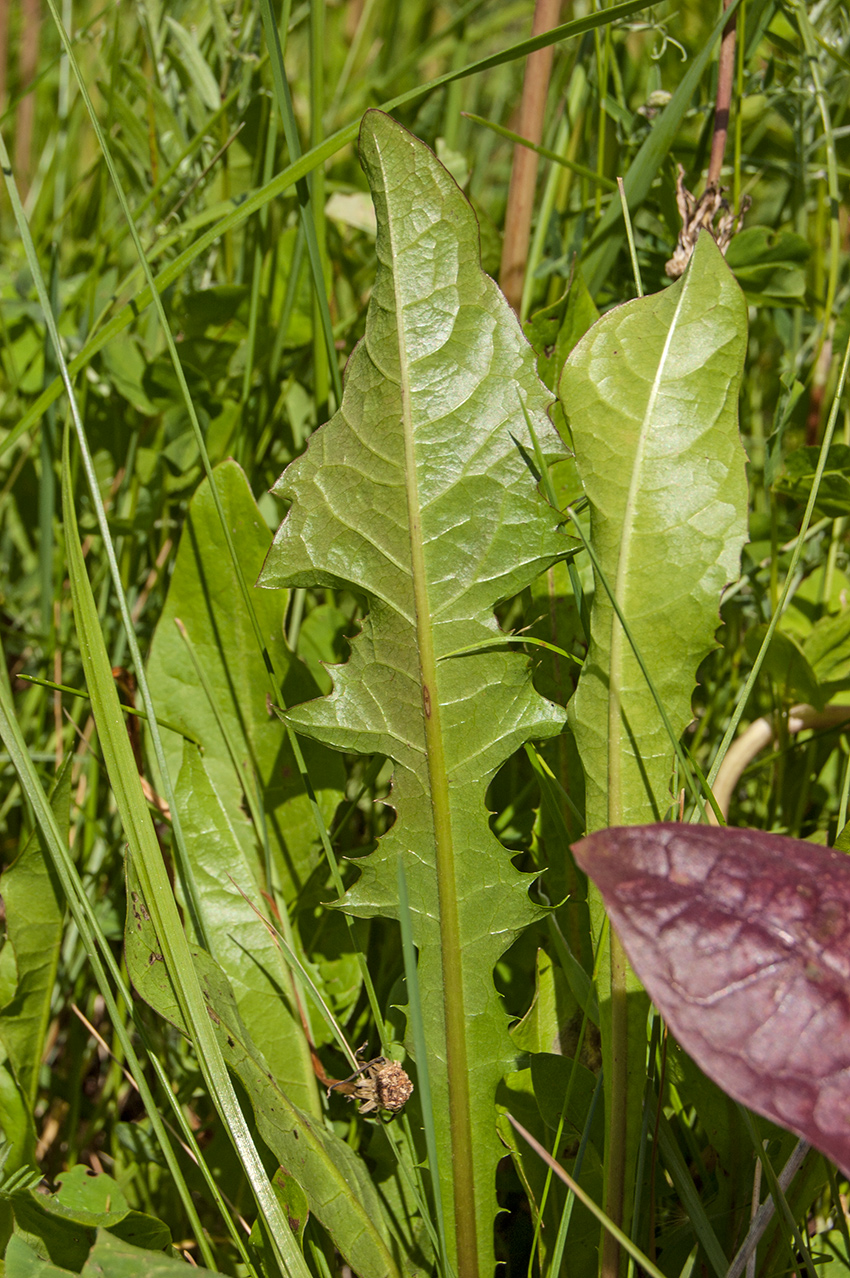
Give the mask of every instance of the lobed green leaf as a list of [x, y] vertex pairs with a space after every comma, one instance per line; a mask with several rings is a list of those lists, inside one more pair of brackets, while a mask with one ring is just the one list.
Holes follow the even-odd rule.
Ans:
[[[496, 1165], [501, 1153], [493, 1114], [496, 1085], [513, 1057], [492, 975], [496, 959], [535, 915], [524, 879], [488, 827], [484, 789], [500, 764], [527, 739], [558, 734], [563, 714], [534, 691], [526, 657], [484, 646], [500, 635], [493, 606], [519, 592], [566, 551], [555, 514], [538, 493], [527, 415], [546, 451], [563, 451], [545, 411], [550, 398], [536, 376], [534, 356], [501, 294], [481, 269], [476, 218], [456, 184], [428, 149], [385, 115], [372, 111], [364, 119], [359, 145], [377, 210], [379, 264], [364, 337], [349, 362], [342, 406], [277, 483], [275, 491], [293, 504], [275, 539], [259, 583], [268, 586], [327, 586], [365, 593], [370, 608], [346, 666], [333, 668], [334, 692], [288, 713], [296, 729], [340, 750], [387, 755], [395, 764], [391, 802], [399, 817], [345, 900], [354, 914], [394, 916], [397, 912], [396, 859], [403, 857], [411, 899], [448, 1235], [455, 1236], [462, 1270], [476, 1251], [482, 1272], [491, 1268]], [[479, 650], [449, 662], [439, 658], [474, 645]]]

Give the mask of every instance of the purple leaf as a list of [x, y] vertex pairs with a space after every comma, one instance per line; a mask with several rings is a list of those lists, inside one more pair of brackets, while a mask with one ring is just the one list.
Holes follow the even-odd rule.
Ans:
[[634, 969], [680, 1043], [707, 1074], [734, 1098], [808, 1140], [850, 1175], [850, 858], [844, 854], [792, 839], [750, 830], [660, 824], [601, 830], [574, 846], [576, 860], [597, 885]]

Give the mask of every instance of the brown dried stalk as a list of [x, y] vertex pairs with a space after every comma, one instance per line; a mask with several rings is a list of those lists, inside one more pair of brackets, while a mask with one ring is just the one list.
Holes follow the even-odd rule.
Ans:
[[[666, 275], [674, 280], [681, 276], [690, 258], [701, 230], [708, 229], [724, 254], [733, 236], [739, 230], [750, 202], [748, 196], [743, 199], [736, 215], [724, 197], [720, 179], [727, 140], [735, 62], [736, 18], [734, 13], [724, 29], [718, 66], [718, 80], [713, 137], [705, 190], [698, 200], [684, 185], [684, 169], [679, 164], [677, 184], [677, 201], [683, 224], [674, 253], [665, 266]], [[724, 9], [728, 8], [730, 0], [724, 0]]]
[[[507, 206], [499, 282], [501, 288], [515, 312], [519, 313], [528, 254], [538, 166], [538, 154], [518, 144], [515, 148]], [[534, 144], [540, 145], [553, 55], [553, 45], [531, 53], [527, 59], [517, 132]], [[558, 24], [562, 0], [537, 0], [532, 27], [532, 37], [549, 30]]]

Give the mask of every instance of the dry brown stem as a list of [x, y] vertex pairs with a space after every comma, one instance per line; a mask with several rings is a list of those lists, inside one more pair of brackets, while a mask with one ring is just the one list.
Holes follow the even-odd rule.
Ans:
[[[724, 254], [733, 235], [740, 229], [749, 201], [746, 196], [736, 214], [724, 198], [720, 180], [728, 132], [735, 62], [736, 30], [736, 16], [732, 15], [724, 29], [718, 65], [718, 80], [713, 137], [705, 190], [698, 200], [684, 185], [684, 171], [680, 164], [677, 185], [677, 201], [683, 224], [674, 253], [665, 266], [666, 275], [673, 279], [679, 278], [685, 270], [701, 229], [708, 229]], [[724, 10], [729, 7], [730, 0], [724, 0]]]
[[[707, 179], [707, 186], [718, 184], [722, 168], [728, 131], [735, 60], [736, 28], [736, 15], [733, 15], [724, 29], [718, 65], [718, 80], [714, 127]], [[724, 10], [729, 7], [730, 0], [724, 0]]]
[[18, 105], [16, 117], [15, 154], [17, 182], [24, 198], [29, 187], [33, 170], [32, 152], [35, 108], [35, 93], [26, 91], [34, 80], [38, 65], [39, 45], [41, 25], [41, 13], [40, 0], [21, 0], [21, 30], [19, 50], [20, 85], [24, 94]]
[[[538, 165], [537, 153], [518, 144], [515, 148], [507, 206], [499, 283], [511, 306], [518, 313], [520, 308], [528, 253]], [[517, 132], [532, 143], [540, 145], [554, 48], [549, 46], [530, 54], [527, 59]], [[562, 0], [537, 0], [532, 29], [532, 37], [551, 29], [558, 24]]]

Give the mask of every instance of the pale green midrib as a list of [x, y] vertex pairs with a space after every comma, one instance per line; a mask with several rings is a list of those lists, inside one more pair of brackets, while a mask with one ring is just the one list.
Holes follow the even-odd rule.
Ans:
[[[437, 670], [426, 575], [418, 487], [403, 302], [399, 295], [396, 264], [400, 257], [393, 251], [391, 268], [395, 301], [405, 455], [405, 485], [407, 497], [417, 643], [422, 683], [426, 757], [434, 827], [443, 981], [443, 998], [446, 1040], [446, 1061], [452, 1153], [452, 1168], [440, 1167], [440, 1176], [452, 1178], [458, 1270], [463, 1278], [474, 1278], [477, 1272], [476, 1222], [470, 1100], [458, 903], [448, 781], [437, 686]], [[390, 202], [387, 197], [387, 230], [394, 251]], [[425, 697], [430, 695], [430, 715], [425, 713]], [[382, 162], [385, 194], [387, 189], [387, 174]], [[474, 1245], [468, 1245], [470, 1226]]]
[[[678, 319], [688, 288], [690, 271], [685, 277], [663, 348], [641, 425], [624, 514], [614, 591], [624, 616], [628, 621], [627, 592], [631, 557], [630, 550], [636, 516], [636, 507], [649, 431]], [[622, 663], [627, 640], [616, 613], [612, 607], [609, 671], [608, 722], [608, 770], [607, 825], [623, 824], [623, 787], [621, 737], [621, 687]]]

